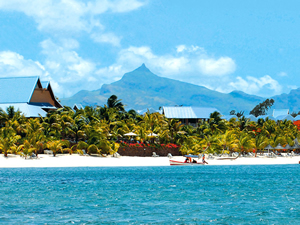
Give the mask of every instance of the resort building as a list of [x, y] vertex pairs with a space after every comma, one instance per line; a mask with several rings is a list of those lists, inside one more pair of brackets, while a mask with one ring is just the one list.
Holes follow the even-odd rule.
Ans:
[[[248, 120], [256, 122], [260, 119], [264, 119], [265, 120], [267, 119], [277, 121], [282, 121], [286, 120], [291, 121], [296, 121], [300, 120], [300, 116], [295, 117], [295, 118], [290, 115], [289, 113], [289, 109], [274, 109], [271, 115], [263, 115], [256, 117], [253, 115], [245, 115], [245, 118], [250, 119]], [[233, 118], [238, 119], [236, 115], [231, 115], [227, 116], [223, 116], [222, 118], [228, 120], [228, 121]]]
[[199, 120], [203, 120], [205, 121], [209, 119], [210, 118], [210, 114], [216, 111], [219, 112], [219, 110], [215, 108], [199, 107], [192, 107], [194, 106], [186, 107], [180, 106], [178, 107], [164, 107], [162, 108], [162, 112], [167, 118], [172, 119], [177, 119], [183, 123], [184, 124], [188, 125], [197, 126]]
[[21, 111], [26, 117], [45, 117], [48, 111], [63, 107], [56, 99], [49, 81], [41, 82], [38, 76], [33, 76], [31, 77], [8, 77], [0, 78], [0, 108], [5, 111], [9, 106], [13, 106], [17, 110]]

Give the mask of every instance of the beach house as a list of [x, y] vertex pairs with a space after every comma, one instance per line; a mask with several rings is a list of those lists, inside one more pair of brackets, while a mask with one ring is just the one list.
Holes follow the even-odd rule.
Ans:
[[41, 82], [39, 76], [31, 76], [29, 77], [4, 77], [0, 78], [0, 108], [5, 111], [9, 106], [13, 106], [17, 110], [21, 111], [26, 117], [45, 117], [48, 111], [63, 107], [56, 99], [49, 81], [45, 81]]
[[201, 120], [207, 120], [210, 118], [210, 114], [216, 111], [219, 112], [219, 110], [215, 108], [203, 107], [197, 107], [191, 106], [187, 107], [183, 106], [168, 107], [164, 106], [163, 108], [162, 106], [162, 113], [167, 117], [165, 118], [173, 119], [177, 119], [183, 123], [184, 124], [188, 125], [197, 126], [198, 121]]

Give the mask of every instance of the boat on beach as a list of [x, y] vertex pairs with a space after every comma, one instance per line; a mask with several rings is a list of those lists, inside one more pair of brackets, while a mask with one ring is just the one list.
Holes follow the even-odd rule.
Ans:
[[[170, 165], [173, 166], [196, 166], [208, 164], [205, 160], [201, 162], [199, 162], [195, 159], [196, 157], [199, 161], [200, 157], [197, 155], [185, 155], [186, 159], [183, 161], [169, 159]], [[192, 159], [193, 157], [193, 161]]]

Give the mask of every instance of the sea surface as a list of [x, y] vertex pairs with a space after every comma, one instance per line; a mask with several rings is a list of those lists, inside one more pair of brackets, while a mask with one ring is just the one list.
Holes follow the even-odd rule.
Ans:
[[180, 167], [134, 167], [100, 168], [30, 168], [0, 169], [0, 224], [7, 224], [300, 224], [300, 165], [259, 165], [257, 166], [202, 166]]

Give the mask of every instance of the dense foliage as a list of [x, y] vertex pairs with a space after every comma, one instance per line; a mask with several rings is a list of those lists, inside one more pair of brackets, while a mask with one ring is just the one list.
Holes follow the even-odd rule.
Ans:
[[[156, 144], [174, 147], [179, 146], [183, 154], [189, 153], [196, 154], [204, 152], [209, 153], [220, 153], [226, 151], [231, 152], [235, 151], [240, 153], [244, 152], [261, 150], [269, 144], [276, 147], [279, 143], [283, 146], [288, 144], [292, 146], [295, 138], [299, 137], [299, 132], [296, 125], [289, 121], [277, 121], [260, 119], [257, 123], [250, 121], [243, 116], [237, 119], [232, 119], [228, 121], [221, 119], [220, 113], [216, 112], [212, 113], [208, 121], [200, 121], [197, 127], [182, 124], [178, 120], [172, 119], [168, 119], [159, 113], [147, 113], [140, 115], [133, 110], [126, 112], [122, 103], [114, 96], [108, 99], [108, 104], [101, 107], [87, 107], [75, 111], [68, 107], [49, 112], [45, 118], [25, 118], [20, 112], [16, 111], [11, 107], [6, 111], [0, 110], [0, 149], [6, 157], [8, 153], [29, 155], [33, 153], [37, 154], [45, 149], [50, 149], [55, 154], [63, 152], [71, 154], [76, 151], [80, 151], [84, 149], [88, 154], [112, 154], [118, 151], [120, 144], [116, 141], [123, 137], [125, 133], [133, 132], [137, 134], [135, 138], [138, 142], [135, 146], [143, 146], [148, 145], [155, 146]], [[151, 132], [159, 135], [158, 137], [148, 136]]]

